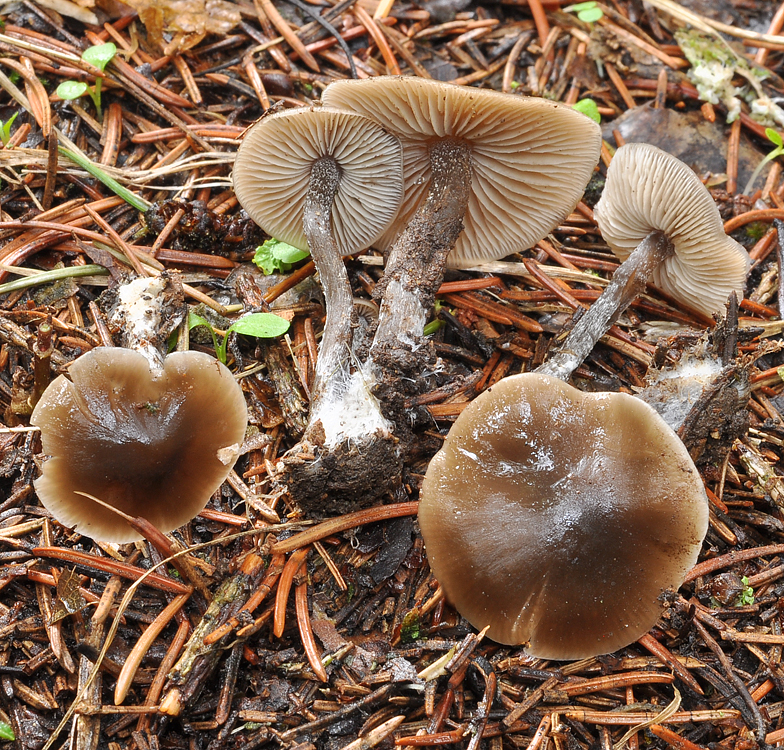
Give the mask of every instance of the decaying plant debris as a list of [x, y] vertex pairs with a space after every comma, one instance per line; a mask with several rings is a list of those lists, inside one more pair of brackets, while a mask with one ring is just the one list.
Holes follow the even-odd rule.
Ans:
[[[784, 244], [772, 221], [784, 218], [784, 183], [776, 160], [748, 196], [739, 194], [760, 158], [774, 147], [764, 136], [781, 95], [784, 6], [759, 0], [675, 4], [665, 0], [615, 0], [599, 5], [601, 18], [587, 23], [558, 0], [522, 0], [498, 4], [340, 1], [334, 7], [264, 0], [208, 3], [133, 2], [134, 10], [113, 2], [4, 3], [0, 45], [0, 265], [0, 294], [0, 739], [26, 750], [55, 747], [128, 749], [297, 747], [342, 748], [454, 745], [473, 750], [664, 746], [748, 750], [784, 741], [782, 646], [784, 523], [781, 262]], [[573, 376], [580, 389], [638, 392], [683, 357], [712, 356], [721, 364], [680, 431], [702, 473], [711, 503], [711, 526], [699, 561], [653, 631], [621, 652], [572, 663], [542, 661], [483, 639], [449, 608], [429, 570], [414, 518], [423, 471], [458, 413], [477, 395], [508, 374], [535, 369], [563, 336], [574, 313], [595, 301], [618, 263], [601, 238], [591, 215], [613, 147], [625, 141], [670, 142], [713, 191], [728, 231], [749, 249], [753, 265], [746, 296], [709, 338], [702, 335], [716, 323], [648, 287]], [[304, 260], [284, 275], [265, 277], [249, 263], [264, 236], [240, 211], [230, 186], [231, 163], [243, 130], [264, 112], [313, 102], [330, 81], [353, 74], [401, 73], [574, 102], [591, 97], [599, 106], [606, 141], [599, 170], [574, 214], [531, 250], [475, 270], [451, 272], [441, 288], [432, 344], [441, 362], [404, 406], [411, 418], [401, 485], [380, 505], [316, 523], [298, 513], [280, 480], [281, 458], [303, 433], [324, 311], [312, 264]], [[121, 341], [107, 319], [111, 300], [100, 295], [129, 271], [144, 275], [179, 269], [188, 305], [221, 332], [241, 313], [272, 309], [292, 322], [287, 339], [229, 338], [229, 363], [245, 394], [252, 422], [236, 469], [197, 519], [166, 538], [139, 523], [148, 541], [119, 547], [95, 543], [56, 524], [38, 502], [33, 487], [43, 456], [29, 413], [46, 384], [84, 351]], [[685, 22], [724, 50], [713, 29], [728, 33], [733, 70], [712, 105], [703, 71], [696, 83], [674, 33]], [[63, 103], [53, 91], [66, 79], [93, 84], [99, 71], [80, 58], [85, 47], [112, 41], [119, 51], [103, 73], [101, 122], [89, 97]], [[382, 258], [372, 250], [346, 262], [362, 324], [373, 325], [372, 290], [382, 275]], [[89, 161], [130, 191], [124, 200], [85, 170]], [[190, 331], [190, 348], [214, 351], [201, 326]], [[734, 97], [741, 101], [738, 119], [726, 126], [724, 103]], [[321, 10], [331, 29], [312, 19]]]

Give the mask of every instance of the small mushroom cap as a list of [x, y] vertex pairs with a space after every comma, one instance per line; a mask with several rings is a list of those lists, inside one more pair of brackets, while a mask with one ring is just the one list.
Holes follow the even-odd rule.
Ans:
[[120, 516], [75, 492], [85, 492], [133, 517], [144, 517], [165, 533], [179, 527], [198, 514], [232, 469], [245, 433], [247, 414], [243, 393], [228, 369], [209, 355], [197, 352], [174, 353], [165, 358], [162, 373], [153, 377], [146, 357], [133, 350], [109, 347], [93, 349], [75, 361], [69, 370], [70, 380], [62, 374], [52, 382], [33, 411], [31, 422], [41, 429], [43, 452], [51, 456], [44, 464], [42, 475], [34, 484], [43, 505], [64, 525], [75, 527], [79, 533], [102, 541], [122, 543], [141, 538]]
[[675, 298], [708, 315], [722, 311], [731, 292], [735, 291], [739, 299], [743, 298], [750, 261], [747, 251], [724, 232], [721, 216], [710, 194], [694, 172], [678, 159], [665, 151], [646, 143], [630, 143], [619, 147], [611, 161], [603, 194], [593, 212], [606, 243], [621, 260], [625, 260], [643, 239], [654, 230], [662, 231], [674, 245], [675, 255], [664, 261], [654, 272], [653, 282]]
[[475, 628], [489, 627], [488, 636], [501, 643], [526, 644], [529, 654], [548, 659], [579, 659], [613, 651], [638, 639], [655, 624], [663, 609], [657, 598], [670, 587], [677, 588], [697, 559], [708, 521], [708, 505], [702, 482], [683, 444], [651, 407], [631, 395], [610, 393], [585, 394], [555, 378], [536, 374], [509, 376], [471, 402], [453, 425], [443, 447], [430, 463], [421, 492], [419, 519], [430, 564], [447, 597]]
[[431, 182], [429, 146], [436, 139], [453, 138], [471, 144], [472, 189], [463, 230], [446, 262], [450, 267], [465, 268], [533, 246], [564, 219], [577, 204], [600, 156], [601, 134], [597, 123], [568, 106], [540, 98], [529, 98], [413, 77], [383, 76], [359, 80], [343, 80], [330, 83], [321, 96], [325, 105], [344, 108], [376, 119], [403, 141], [405, 196], [398, 219], [376, 244], [387, 250], [426, 197]]
[[341, 179], [332, 210], [333, 235], [342, 254], [346, 255], [371, 245], [397, 215], [402, 195], [402, 157], [400, 142], [376, 122], [356, 114], [332, 109], [307, 107], [283, 112], [263, 118], [247, 131], [238, 152], [233, 171], [234, 189], [239, 202], [255, 222], [271, 236], [303, 250], [309, 249], [303, 227], [304, 206], [313, 164], [322, 157], [332, 156], [340, 167]]

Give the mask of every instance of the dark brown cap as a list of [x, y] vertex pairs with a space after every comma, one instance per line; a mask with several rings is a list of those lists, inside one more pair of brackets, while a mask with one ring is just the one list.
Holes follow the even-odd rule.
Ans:
[[131, 349], [107, 347], [93, 349], [73, 363], [67, 376], [61, 375], [52, 382], [35, 408], [30, 422], [40, 428], [44, 453], [50, 456], [34, 486], [43, 504], [61, 523], [97, 540], [120, 543], [136, 540], [140, 536], [120, 517], [77, 492], [87, 493], [133, 517], [144, 517], [165, 533], [180, 526], [198, 514], [232, 468], [244, 438], [247, 416], [244, 396], [229, 370], [214, 358], [199, 352], [177, 352], [165, 357], [161, 373], [152, 376], [147, 358]]
[[652, 408], [633, 396], [613, 393], [585, 394], [555, 378], [534, 373], [507, 377], [472, 402], [454, 424], [441, 451], [432, 460], [422, 487], [419, 518], [430, 564], [447, 597], [475, 628], [489, 627], [488, 636], [501, 643], [524, 644], [533, 656], [552, 659], [577, 659], [614, 651], [638, 639], [655, 624], [661, 613], [660, 595], [669, 588], [677, 588], [697, 558], [708, 523], [708, 505], [702, 482], [683, 444]]

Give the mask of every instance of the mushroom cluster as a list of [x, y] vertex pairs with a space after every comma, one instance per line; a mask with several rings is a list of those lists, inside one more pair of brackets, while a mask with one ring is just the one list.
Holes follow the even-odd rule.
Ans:
[[[527, 98], [415, 78], [384, 76], [357, 81], [337, 81], [325, 89], [322, 106], [265, 117], [248, 131], [235, 161], [234, 182], [238, 201], [267, 232], [311, 252], [325, 291], [327, 317], [318, 359], [310, 420], [302, 449], [296, 449], [286, 458], [287, 482], [302, 506], [320, 513], [329, 512], [323, 500], [336, 495], [350, 496], [364, 504], [371, 503], [396, 480], [400, 465], [394, 432], [406, 429], [405, 397], [415, 391], [426, 368], [436, 361], [422, 334], [446, 265], [465, 267], [530, 247], [558, 224], [575, 207], [598, 159], [601, 140], [598, 125], [572, 108], [542, 99]], [[379, 319], [367, 360], [360, 363], [351, 336], [351, 290], [341, 257], [376, 242], [390, 252], [383, 277], [373, 294], [380, 303]], [[393, 475], [385, 478], [367, 469], [383, 462], [375, 450], [381, 441], [388, 447], [382, 454]], [[317, 462], [300, 459], [316, 454]]]
[[489, 627], [488, 636], [501, 643], [524, 644], [531, 655], [551, 659], [578, 659], [614, 651], [638, 639], [654, 625], [662, 612], [661, 594], [680, 585], [696, 561], [708, 523], [708, 502], [700, 477], [682, 442], [651, 407], [631, 395], [611, 393], [585, 394], [555, 378], [531, 373], [507, 377], [475, 399], [459, 416], [440, 451], [430, 463], [422, 488], [419, 518], [430, 564], [449, 601], [476, 628]]

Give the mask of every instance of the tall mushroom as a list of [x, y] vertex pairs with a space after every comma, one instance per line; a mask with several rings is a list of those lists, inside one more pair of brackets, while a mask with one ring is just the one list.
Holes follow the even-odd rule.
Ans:
[[537, 371], [564, 379], [582, 362], [612, 323], [651, 280], [675, 298], [706, 314], [720, 313], [732, 291], [742, 298], [749, 266], [748, 252], [725, 233], [719, 211], [708, 191], [693, 171], [675, 157], [649, 144], [636, 143], [623, 145], [616, 152], [608, 169], [604, 193], [595, 208], [595, 216], [605, 241], [623, 262], [603, 294], [577, 322], [560, 349]]
[[612, 393], [586, 394], [552, 377], [530, 373], [507, 377], [474, 400], [455, 422], [440, 452], [431, 461], [422, 487], [419, 518], [430, 564], [448, 599], [477, 629], [489, 626], [488, 636], [501, 643], [524, 644], [530, 654], [547, 659], [577, 659], [611, 652], [636, 640], [653, 626], [662, 612], [661, 593], [679, 586], [697, 558], [708, 523], [708, 505], [702, 482], [683, 444], [652, 408], [633, 396]]
[[[338, 451], [359, 451], [386, 446], [386, 455], [393, 456], [391, 428], [366, 385], [362, 367], [354, 367], [351, 327], [353, 310], [352, 293], [342, 257], [372, 244], [396, 216], [402, 197], [402, 159], [400, 141], [371, 119], [353, 113], [324, 107], [292, 110], [265, 117], [246, 133], [236, 159], [233, 178], [237, 198], [253, 219], [271, 235], [301, 249], [309, 249], [321, 278], [326, 302], [326, 320], [317, 363], [309, 423], [305, 434], [308, 450], [299, 451], [308, 456], [310, 446], [321, 452], [318, 464], [312, 461], [291, 479], [303, 492], [294, 491], [299, 497], [324, 495], [329, 489], [329, 475]], [[343, 482], [351, 472], [343, 471]], [[378, 457], [379, 465], [387, 459]]]
[[371, 360], [377, 369], [419, 376], [416, 352], [421, 348], [423, 327], [446, 264], [460, 269], [531, 247], [566, 217], [579, 200], [598, 159], [601, 142], [600, 131], [596, 123], [570, 107], [543, 99], [522, 97], [413, 77], [384, 76], [360, 80], [340, 80], [329, 85], [321, 96], [325, 105], [344, 108], [374, 118], [402, 140], [406, 194], [398, 219], [379, 240], [381, 248], [391, 248], [384, 278], [375, 293], [382, 301], [378, 328], [371, 351]]

